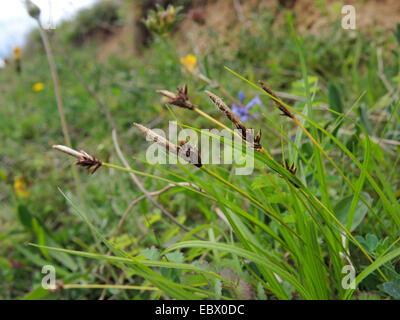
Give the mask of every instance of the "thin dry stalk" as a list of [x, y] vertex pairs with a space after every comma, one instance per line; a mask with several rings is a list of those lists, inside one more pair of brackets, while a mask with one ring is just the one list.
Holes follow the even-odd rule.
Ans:
[[94, 99], [100, 108], [106, 116], [112, 128], [118, 131], [116, 123], [113, 118], [108, 108], [107, 107], [101, 100], [96, 93], [90, 86], [87, 81], [86, 81], [75, 67], [70, 58], [64, 49], [54, 31], [50, 33], [59, 51], [65, 60], [72, 71], [88, 92]]
[[54, 84], [56, 99], [57, 104], [60, 118], [66, 145], [71, 147], [71, 142], [64, 110], [63, 105], [61, 94], [59, 81], [58, 74], [56, 70], [56, 67], [53, 54], [51, 48], [46, 32], [42, 26], [40, 20], [36, 18], [39, 28], [40, 33], [44, 46], [50, 67]]
[[[191, 229], [182, 224], [170, 213], [162, 206], [155, 200], [153, 198], [149, 193], [143, 186], [139, 180], [133, 172], [129, 172], [130, 176], [133, 181], [153, 205], [160, 209], [163, 214], [172, 222], [178, 226], [182, 229], [187, 232], [191, 232]], [[129, 164], [122, 153], [118, 143], [117, 134], [115, 130], [113, 130], [112, 135], [113, 140], [115, 149], [119, 158], [124, 165], [127, 169], [132, 170]], [[205, 239], [195, 234], [193, 235], [201, 240], [205, 240]]]
[[[46, 32], [42, 26], [39, 18], [40, 16], [40, 8], [33, 3], [29, 0], [25, 0], [25, 4], [28, 12], [31, 17], [36, 20], [48, 60], [50, 67], [53, 80], [56, 99], [58, 109], [63, 133], [66, 146], [71, 146], [71, 141], [69, 133], [62, 100], [58, 75], [56, 68], [54, 57], [52, 51]], [[85, 213], [86, 211], [86, 204], [81, 190], [81, 186], [77, 170], [73, 166], [72, 172], [75, 184], [79, 199], [83, 206]]]

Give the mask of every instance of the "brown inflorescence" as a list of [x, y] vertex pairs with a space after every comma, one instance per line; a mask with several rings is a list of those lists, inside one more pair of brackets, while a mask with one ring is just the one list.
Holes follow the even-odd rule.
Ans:
[[187, 143], [181, 140], [178, 146], [172, 143], [165, 138], [159, 135], [152, 130], [140, 124], [134, 123], [134, 124], [148, 139], [153, 141], [166, 148], [170, 152], [178, 156], [192, 164], [200, 168], [202, 165], [200, 156], [198, 150]]
[[222, 99], [209, 91], [206, 90], [205, 92], [216, 106], [223, 112], [224, 112], [227, 117], [241, 133], [242, 138], [243, 140], [253, 144], [253, 148], [256, 150], [261, 150], [262, 146], [260, 142], [261, 138], [261, 130], [259, 130], [258, 135], [254, 137], [253, 129], [248, 129], [239, 119], [234, 113], [225, 103]]
[[[294, 167], [294, 163], [293, 162], [291, 166], [290, 166], [287, 160], [286, 159], [282, 165], [285, 169], [286, 169], [294, 176], [296, 176], [297, 168]], [[300, 188], [301, 187], [294, 183], [293, 184], [296, 188]]]
[[188, 91], [186, 83], [182, 88], [177, 88], [177, 94], [175, 94], [167, 90], [157, 90], [157, 92], [163, 95], [169, 99], [168, 103], [179, 107], [188, 109], [193, 110], [195, 107], [190, 101], [187, 94]]
[[102, 166], [102, 162], [96, 158], [88, 154], [84, 151], [77, 151], [68, 147], [61, 145], [53, 145], [53, 148], [60, 151], [68, 154], [76, 158], [77, 160], [75, 164], [86, 168], [89, 169], [90, 174], [94, 174], [97, 169]]
[[[286, 116], [293, 119], [294, 117], [293, 113], [286, 107], [281, 103], [275, 100], [273, 100], [274, 103], [276, 107], [278, 107], [281, 112], [282, 112], [281, 115]], [[272, 96], [277, 99], [279, 99], [279, 98], [274, 91], [263, 82], [259, 80], [259, 84], [262, 86], [263, 90]]]

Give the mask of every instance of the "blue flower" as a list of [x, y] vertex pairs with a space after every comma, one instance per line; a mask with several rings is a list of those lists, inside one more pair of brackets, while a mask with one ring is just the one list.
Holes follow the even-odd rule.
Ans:
[[[260, 99], [258, 95], [256, 95], [252, 100], [245, 105], [245, 107], [241, 107], [234, 103], [232, 105], [232, 111], [239, 117], [241, 121], [246, 121], [250, 119], [251, 117], [256, 118], [258, 118], [258, 113], [250, 114], [250, 109], [254, 107], [254, 105], [258, 105], [260, 106], [262, 104]], [[238, 95], [240, 101], [244, 106], [244, 95], [243, 91], [240, 91]]]

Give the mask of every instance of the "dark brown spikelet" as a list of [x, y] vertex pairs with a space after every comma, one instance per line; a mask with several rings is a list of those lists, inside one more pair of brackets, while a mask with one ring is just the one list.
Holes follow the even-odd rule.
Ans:
[[262, 149], [262, 146], [260, 142], [262, 133], [261, 129], [260, 129], [257, 135], [254, 140], [254, 149], [259, 151], [260, 150]]
[[297, 171], [297, 168], [294, 167], [294, 163], [292, 163], [292, 164], [290, 167], [287, 161], [286, 159], [284, 162], [285, 163], [281, 165], [285, 168], [295, 176]]
[[76, 165], [88, 168], [89, 172], [91, 175], [95, 173], [98, 168], [102, 165], [101, 161], [81, 150], [80, 152], [82, 155], [82, 157], [77, 159]]
[[179, 107], [184, 108], [191, 110], [193, 110], [195, 107], [190, 101], [187, 94], [188, 91], [186, 83], [182, 88], [177, 88], [177, 94], [175, 94], [169, 91], [165, 90], [157, 90], [157, 92], [163, 95], [169, 99], [168, 103]]
[[[281, 115], [286, 116], [293, 119], [294, 117], [293, 113], [286, 107], [279, 102], [275, 100], [273, 100], [274, 103], [276, 107], [278, 107], [282, 113], [281, 114]], [[264, 82], [260, 81], [259, 80], [259, 84], [262, 86], [263, 90], [269, 94], [277, 99], [279, 99], [279, 98], [271, 88], [267, 86]]]
[[[286, 169], [294, 176], [296, 176], [297, 168], [294, 167], [294, 163], [293, 162], [291, 166], [290, 167], [287, 160], [286, 159], [282, 165], [285, 169]], [[297, 188], [299, 188], [299, 186], [295, 184], [293, 185]]]

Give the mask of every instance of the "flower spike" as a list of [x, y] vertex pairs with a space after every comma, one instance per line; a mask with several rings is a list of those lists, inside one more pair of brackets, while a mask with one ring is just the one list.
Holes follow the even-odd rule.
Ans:
[[206, 90], [205, 92], [216, 106], [223, 112], [224, 112], [227, 117], [235, 126], [240, 131], [242, 139], [247, 142], [250, 143], [255, 150], [261, 150], [262, 148], [260, 143], [261, 135], [261, 129], [258, 133], [256, 137], [254, 137], [254, 130], [246, 127], [240, 120], [232, 110], [227, 106], [223, 100], [211, 92]]
[[[286, 116], [292, 119], [294, 118], [294, 116], [292, 112], [289, 109], [279, 102], [275, 100], [273, 100], [274, 103], [276, 107], [278, 107], [282, 113], [281, 114], [281, 115]], [[262, 86], [263, 90], [272, 96], [277, 99], [279, 99], [279, 98], [274, 91], [263, 82], [259, 80], [259, 84]]]
[[102, 162], [89, 154], [82, 150], [79, 152], [75, 150], [65, 146], [61, 145], [53, 145], [53, 148], [77, 158], [77, 162], [75, 164], [83, 167], [88, 168], [91, 175], [94, 174], [97, 169], [102, 166]]
[[198, 150], [187, 143], [181, 140], [179, 146], [172, 143], [165, 138], [159, 135], [152, 130], [140, 124], [134, 123], [134, 124], [148, 139], [153, 141], [165, 148], [170, 152], [180, 157], [190, 163], [200, 168], [202, 165], [200, 156]]
[[177, 88], [177, 94], [175, 94], [169, 91], [165, 90], [157, 90], [157, 92], [163, 95], [169, 99], [168, 103], [179, 107], [188, 109], [193, 110], [195, 107], [190, 101], [187, 94], [188, 91], [186, 83], [182, 88]]

